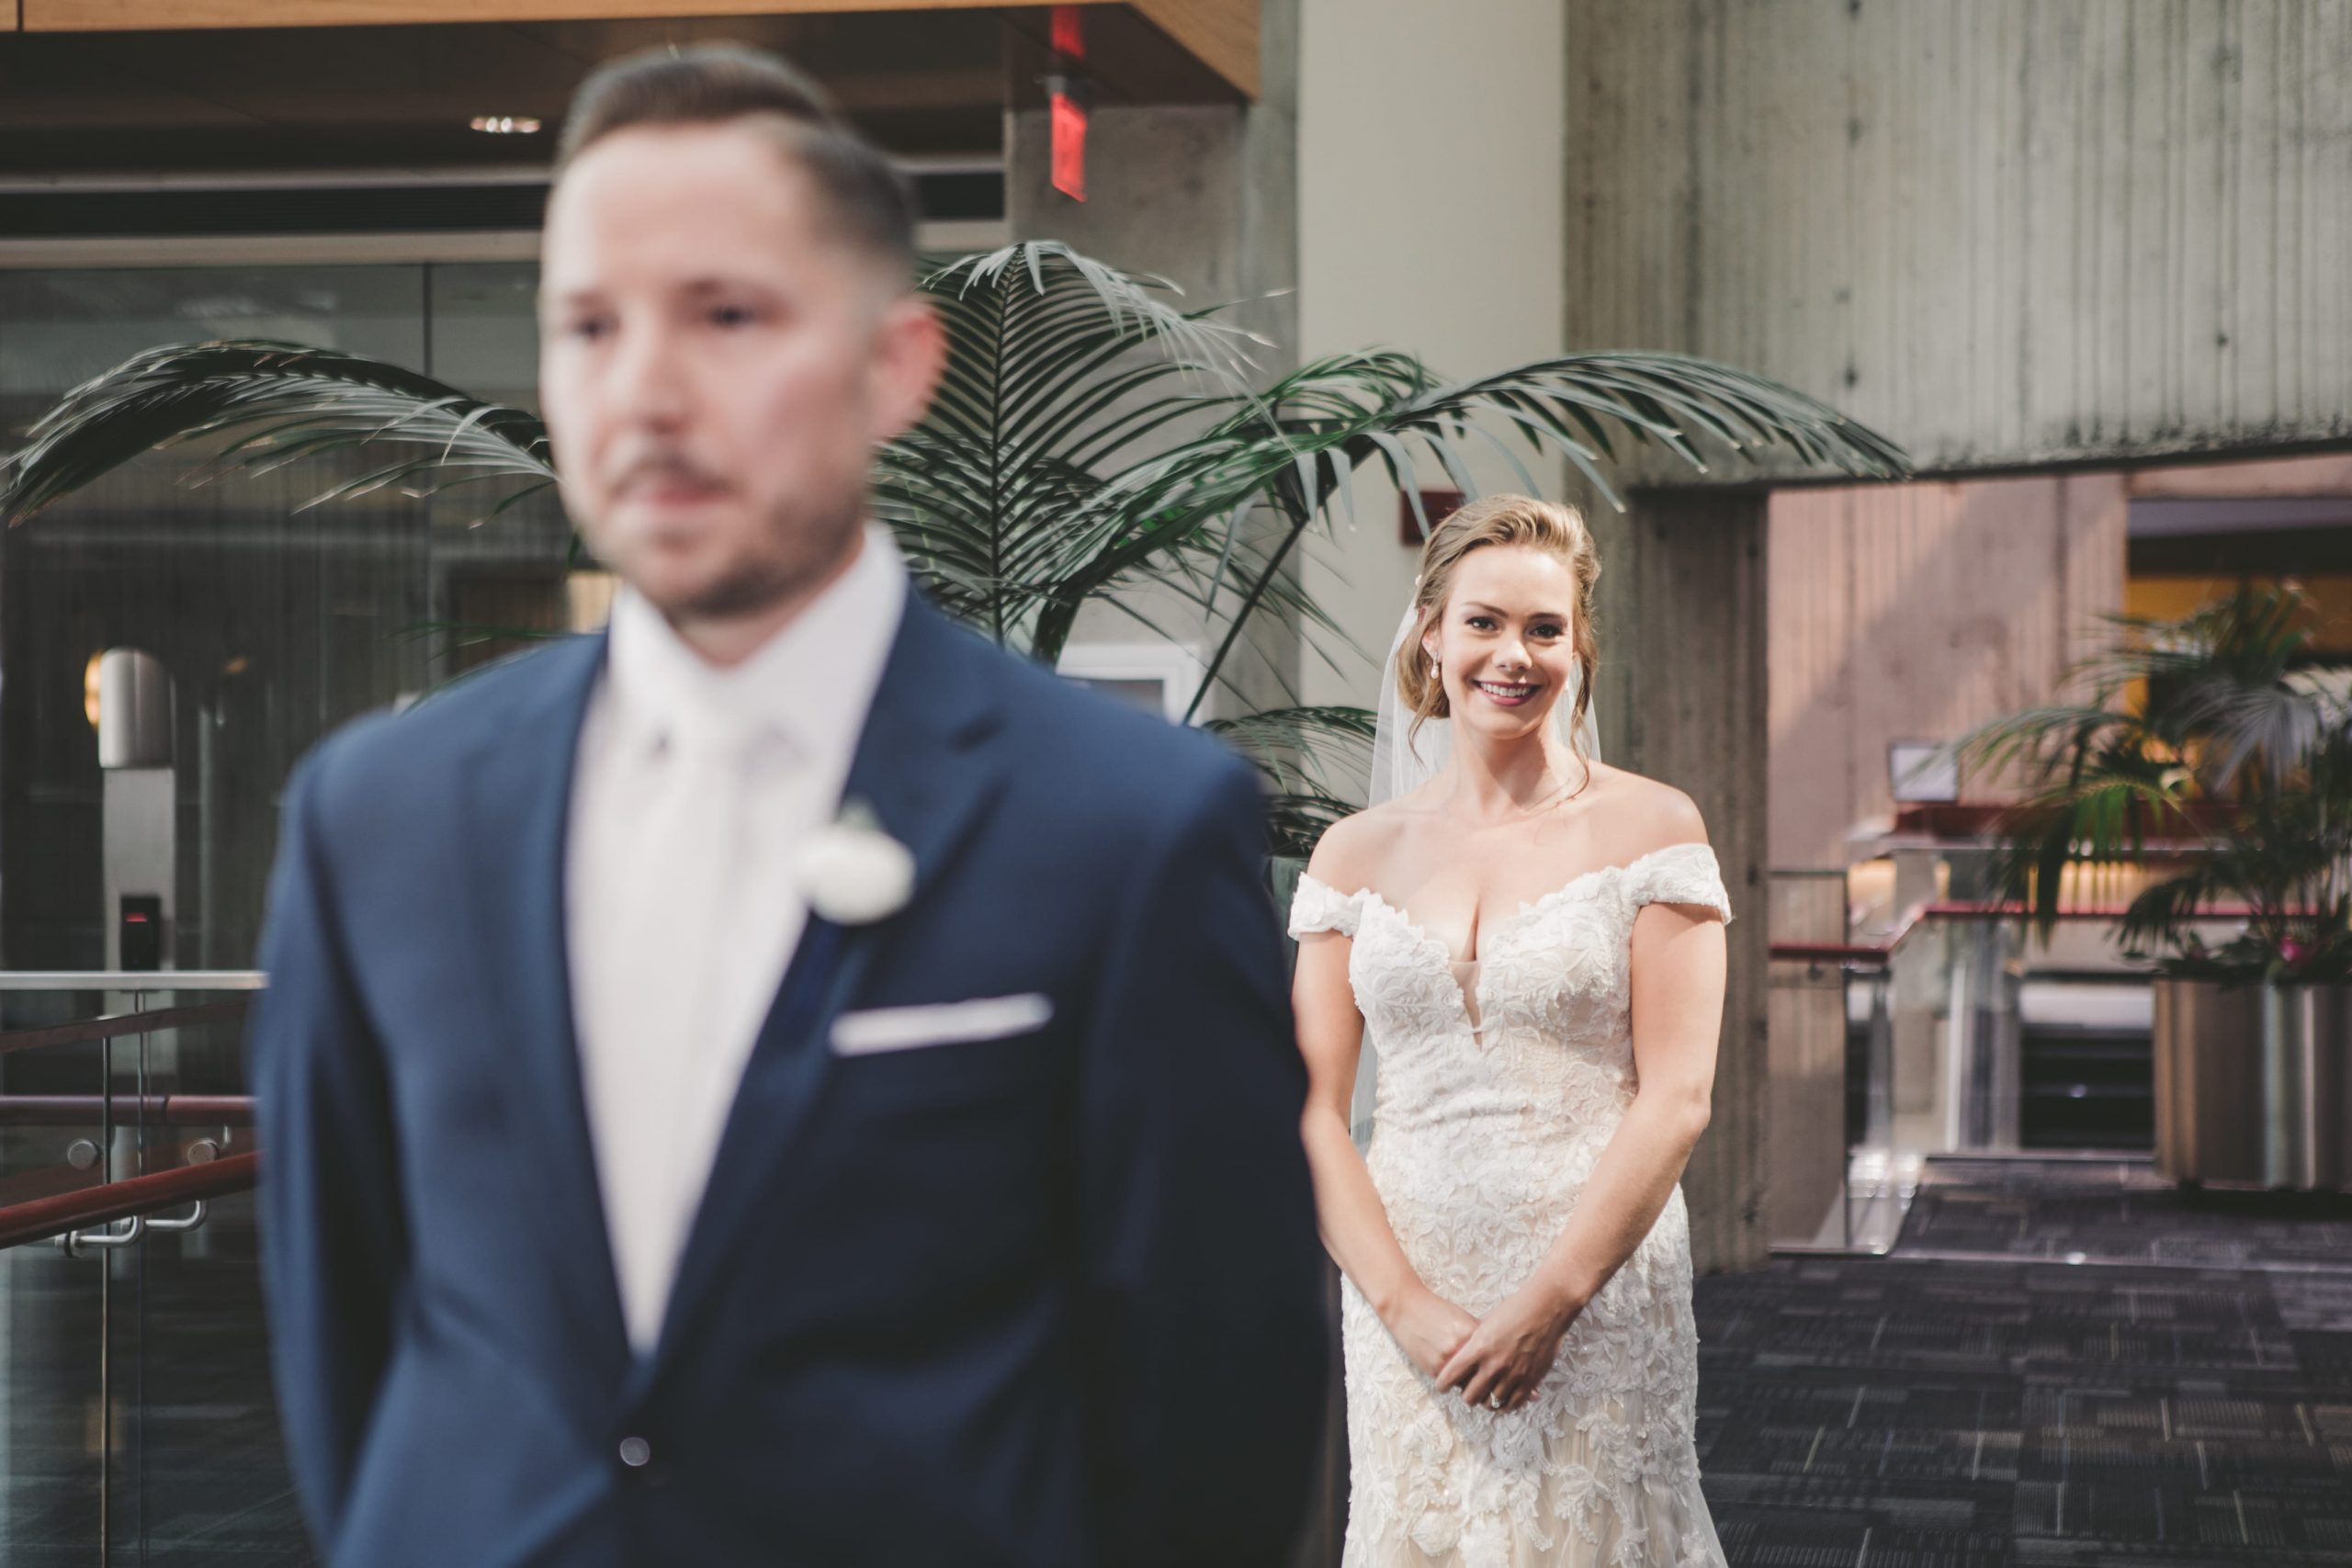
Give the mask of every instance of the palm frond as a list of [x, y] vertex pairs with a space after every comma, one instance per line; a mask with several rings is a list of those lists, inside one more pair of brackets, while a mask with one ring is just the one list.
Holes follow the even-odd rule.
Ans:
[[1203, 727], [1237, 747], [1260, 771], [1267, 799], [1273, 853], [1304, 856], [1311, 854], [1315, 841], [1329, 826], [1357, 809], [1340, 782], [1360, 779], [1368, 772], [1376, 716], [1367, 710], [1346, 706], [1304, 705], [1261, 710], [1238, 717], [1207, 720]]
[[[2245, 979], [2352, 972], [2352, 710], [2340, 690], [2307, 675], [2315, 620], [2308, 599], [2292, 588], [2245, 587], [2176, 619], [2112, 615], [2113, 638], [2071, 672], [2084, 700], [2030, 710], [1986, 724], [1954, 745], [1973, 769], [2019, 768], [2028, 777], [2029, 797], [2001, 828], [1996, 855], [1996, 878], [2010, 896], [2026, 899], [2045, 938], [2059, 911], [2061, 876], [2069, 867], [2147, 861], [2152, 840], [2164, 837], [2171, 864], [2128, 906], [2118, 932], [2131, 951], [2159, 950], [2174, 972]], [[2222, 902], [2245, 908], [2245, 932], [2220, 949], [2207, 949], [2193, 922]]]
[[171, 346], [149, 351], [73, 389], [32, 428], [25, 446], [0, 462], [0, 521], [13, 526], [149, 449], [216, 437], [233, 438], [195, 476], [200, 479], [228, 469], [267, 470], [295, 460], [376, 446], [398, 447], [398, 458], [326, 493], [325, 500], [398, 484], [421, 497], [460, 484], [498, 479], [527, 492], [546, 489], [555, 478], [543, 423], [528, 412], [481, 400], [432, 378], [366, 356], [277, 342], [242, 341]]
[[[1658, 445], [1703, 469], [1702, 442], [1713, 439], [1746, 456], [1779, 445], [1810, 462], [1868, 477], [1896, 478], [1909, 470], [1900, 448], [1814, 400], [1747, 374], [1681, 355], [1611, 353], [1566, 356], [1473, 381], [1442, 386], [1411, 356], [1378, 351], [1335, 356], [1301, 367], [1258, 394], [1203, 394], [1197, 408], [1218, 418], [1198, 435], [1108, 478], [1095, 499], [1083, 569], [1047, 596], [1060, 605], [1040, 615], [1035, 637], [1043, 650], [1057, 648], [1080, 603], [1153, 574], [1185, 536], [1247, 504], [1270, 503], [1284, 515], [1289, 534], [1271, 551], [1269, 577], [1283, 567], [1293, 541], [1325, 515], [1327, 502], [1365, 462], [1378, 462], [1408, 497], [1419, 490], [1419, 463], [1431, 462], [1458, 487], [1475, 495], [1471, 441], [1495, 446], [1498, 428], [1535, 451], [1560, 454], [1616, 502], [1600, 467], [1620, 443]], [[1209, 667], [1213, 680], [1255, 608], [1246, 595]]]

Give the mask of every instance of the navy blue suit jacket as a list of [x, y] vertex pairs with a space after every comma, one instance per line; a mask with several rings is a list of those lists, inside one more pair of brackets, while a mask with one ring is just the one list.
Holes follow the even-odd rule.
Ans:
[[[311, 1525], [332, 1562], [353, 1566], [652, 1563], [1252, 1565], [1281, 1561], [1301, 1516], [1325, 1377], [1320, 1258], [1297, 1127], [1305, 1080], [1291, 1034], [1275, 919], [1261, 881], [1261, 802], [1248, 768], [1210, 741], [1081, 692], [970, 637], [912, 596], [847, 786], [917, 858], [918, 890], [902, 911], [867, 928], [812, 920], [752, 1055], [683, 1259], [659, 1347], [634, 1357], [618, 1305], [571, 1029], [561, 881], [570, 773], [604, 642], [578, 638], [475, 678], [404, 715], [359, 720], [318, 748], [289, 784], [263, 961], [272, 978], [249, 1042], [264, 1153], [263, 1262], [289, 1460]], [[1031, 993], [1051, 1000], [1052, 1020], [1028, 1034], [888, 1054], [836, 1056], [829, 1026], [842, 1010]]]

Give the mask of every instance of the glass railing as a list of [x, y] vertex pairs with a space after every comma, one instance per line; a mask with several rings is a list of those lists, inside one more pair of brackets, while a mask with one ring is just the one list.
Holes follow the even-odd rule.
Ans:
[[263, 978], [250, 972], [0, 974], [0, 1560], [9, 1563], [150, 1564], [308, 1559], [279, 1446], [262, 1328], [252, 1195], [256, 1162], [242, 1065], [243, 1018]]
[[1775, 872], [1770, 882], [1770, 918], [1773, 956], [1769, 990], [1767, 1116], [1771, 1179], [1767, 1213], [1768, 1234], [1776, 1247], [1882, 1252], [1892, 1247], [1917, 1171], [1897, 1156], [1894, 1085], [1894, 975], [1888, 948], [1850, 940], [1845, 874], [1834, 872]]
[[1933, 1159], [2134, 1156], [2149, 1148], [2153, 1134], [2149, 1040], [2153, 1008], [2149, 970], [2120, 954], [2110, 934], [2119, 911], [2109, 907], [2067, 909], [2047, 939], [2029, 932], [2014, 908], [1925, 897], [1860, 930], [1848, 930], [1844, 873], [1774, 873], [1768, 1132], [1773, 1184], [1770, 1236], [1776, 1248], [1881, 1252], [1892, 1248], [1927, 1163]]

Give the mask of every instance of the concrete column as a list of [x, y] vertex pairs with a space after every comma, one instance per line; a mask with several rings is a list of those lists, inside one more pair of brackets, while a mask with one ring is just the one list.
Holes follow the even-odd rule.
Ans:
[[1757, 491], [1636, 491], [1621, 515], [1598, 503], [1589, 509], [1604, 563], [1596, 621], [1601, 646], [1600, 699], [1603, 756], [1616, 764], [1683, 788], [1702, 810], [1733, 907], [1729, 976], [1711, 1122], [1684, 1175], [1695, 1265], [1702, 1273], [1758, 1267], [1766, 1259], [1769, 926], [1767, 902], [1766, 493]]

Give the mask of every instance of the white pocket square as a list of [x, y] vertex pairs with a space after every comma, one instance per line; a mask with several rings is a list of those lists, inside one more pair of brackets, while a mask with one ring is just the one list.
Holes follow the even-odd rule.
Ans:
[[1053, 1017], [1052, 1002], [1043, 994], [1029, 993], [952, 1003], [874, 1009], [844, 1013], [836, 1020], [831, 1033], [831, 1049], [837, 1055], [853, 1056], [1005, 1038], [1040, 1029]]

